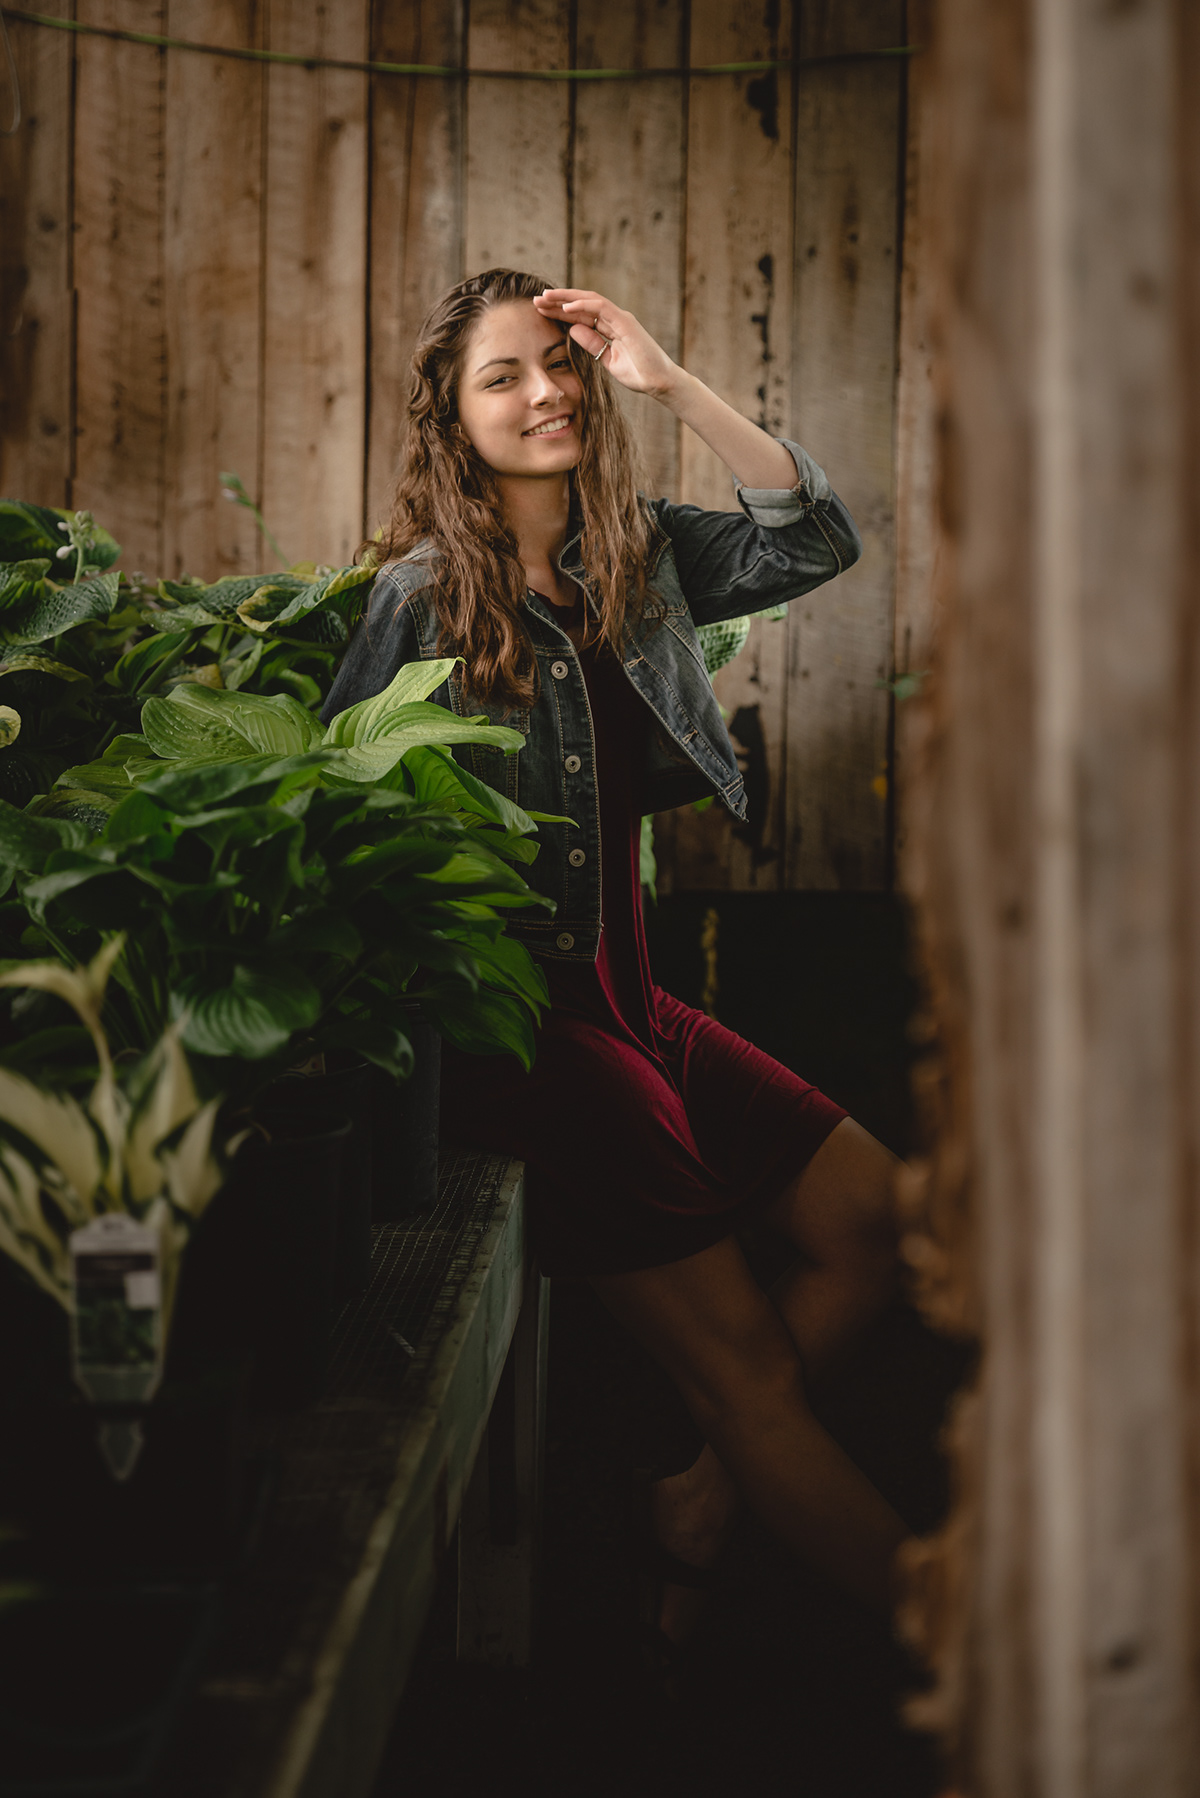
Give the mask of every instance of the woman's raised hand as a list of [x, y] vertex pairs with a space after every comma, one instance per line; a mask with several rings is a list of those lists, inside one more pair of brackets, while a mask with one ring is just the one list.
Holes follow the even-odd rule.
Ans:
[[568, 324], [570, 337], [604, 366], [613, 378], [628, 389], [664, 399], [682, 372], [632, 314], [616, 306], [596, 291], [574, 289], [548, 289], [532, 302], [543, 317]]

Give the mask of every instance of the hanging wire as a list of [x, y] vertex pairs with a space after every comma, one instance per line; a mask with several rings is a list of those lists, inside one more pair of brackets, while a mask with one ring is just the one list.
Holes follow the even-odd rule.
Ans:
[[914, 53], [916, 46], [906, 45], [809, 57], [758, 60], [687, 67], [587, 69], [543, 69], [515, 70], [338, 59], [243, 47], [221, 46], [92, 24], [9, 8], [10, 16], [25, 23], [162, 49], [170, 48], [247, 61], [294, 66], [310, 70], [331, 69], [372, 75], [453, 78], [559, 81], [637, 80], [652, 78], [758, 74], [793, 66], [905, 57]]
[[19, 75], [5, 17], [3, 6], [0, 4], [0, 34], [3, 38], [5, 54], [10, 79], [12, 99], [12, 121], [10, 125], [0, 129], [0, 136], [6, 137], [15, 135], [21, 123], [22, 117], [22, 105]]

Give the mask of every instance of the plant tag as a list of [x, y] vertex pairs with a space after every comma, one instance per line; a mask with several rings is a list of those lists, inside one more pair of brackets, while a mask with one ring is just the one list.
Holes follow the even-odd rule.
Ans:
[[[72, 1342], [74, 1379], [90, 1400], [100, 1406], [134, 1406], [148, 1402], [160, 1383], [162, 1368], [160, 1241], [158, 1233], [124, 1214], [110, 1212], [73, 1233], [69, 1240], [73, 1291]], [[124, 1480], [132, 1472], [142, 1445], [142, 1430], [135, 1418], [100, 1422], [100, 1447], [115, 1477]]]

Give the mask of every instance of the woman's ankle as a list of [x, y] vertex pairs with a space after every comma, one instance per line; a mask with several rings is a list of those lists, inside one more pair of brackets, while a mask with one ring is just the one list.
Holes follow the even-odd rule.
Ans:
[[651, 1489], [651, 1513], [655, 1533], [662, 1546], [682, 1560], [694, 1566], [709, 1566], [715, 1561], [731, 1536], [740, 1508], [740, 1500], [732, 1481], [711, 1449], [707, 1446], [695, 1464], [686, 1472], [653, 1482]]

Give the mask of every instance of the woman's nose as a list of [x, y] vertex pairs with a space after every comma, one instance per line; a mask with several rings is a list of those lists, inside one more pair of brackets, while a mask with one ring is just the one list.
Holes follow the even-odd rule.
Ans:
[[535, 379], [534, 404], [554, 403], [563, 397], [562, 389], [548, 372], [544, 370], [538, 370]]

